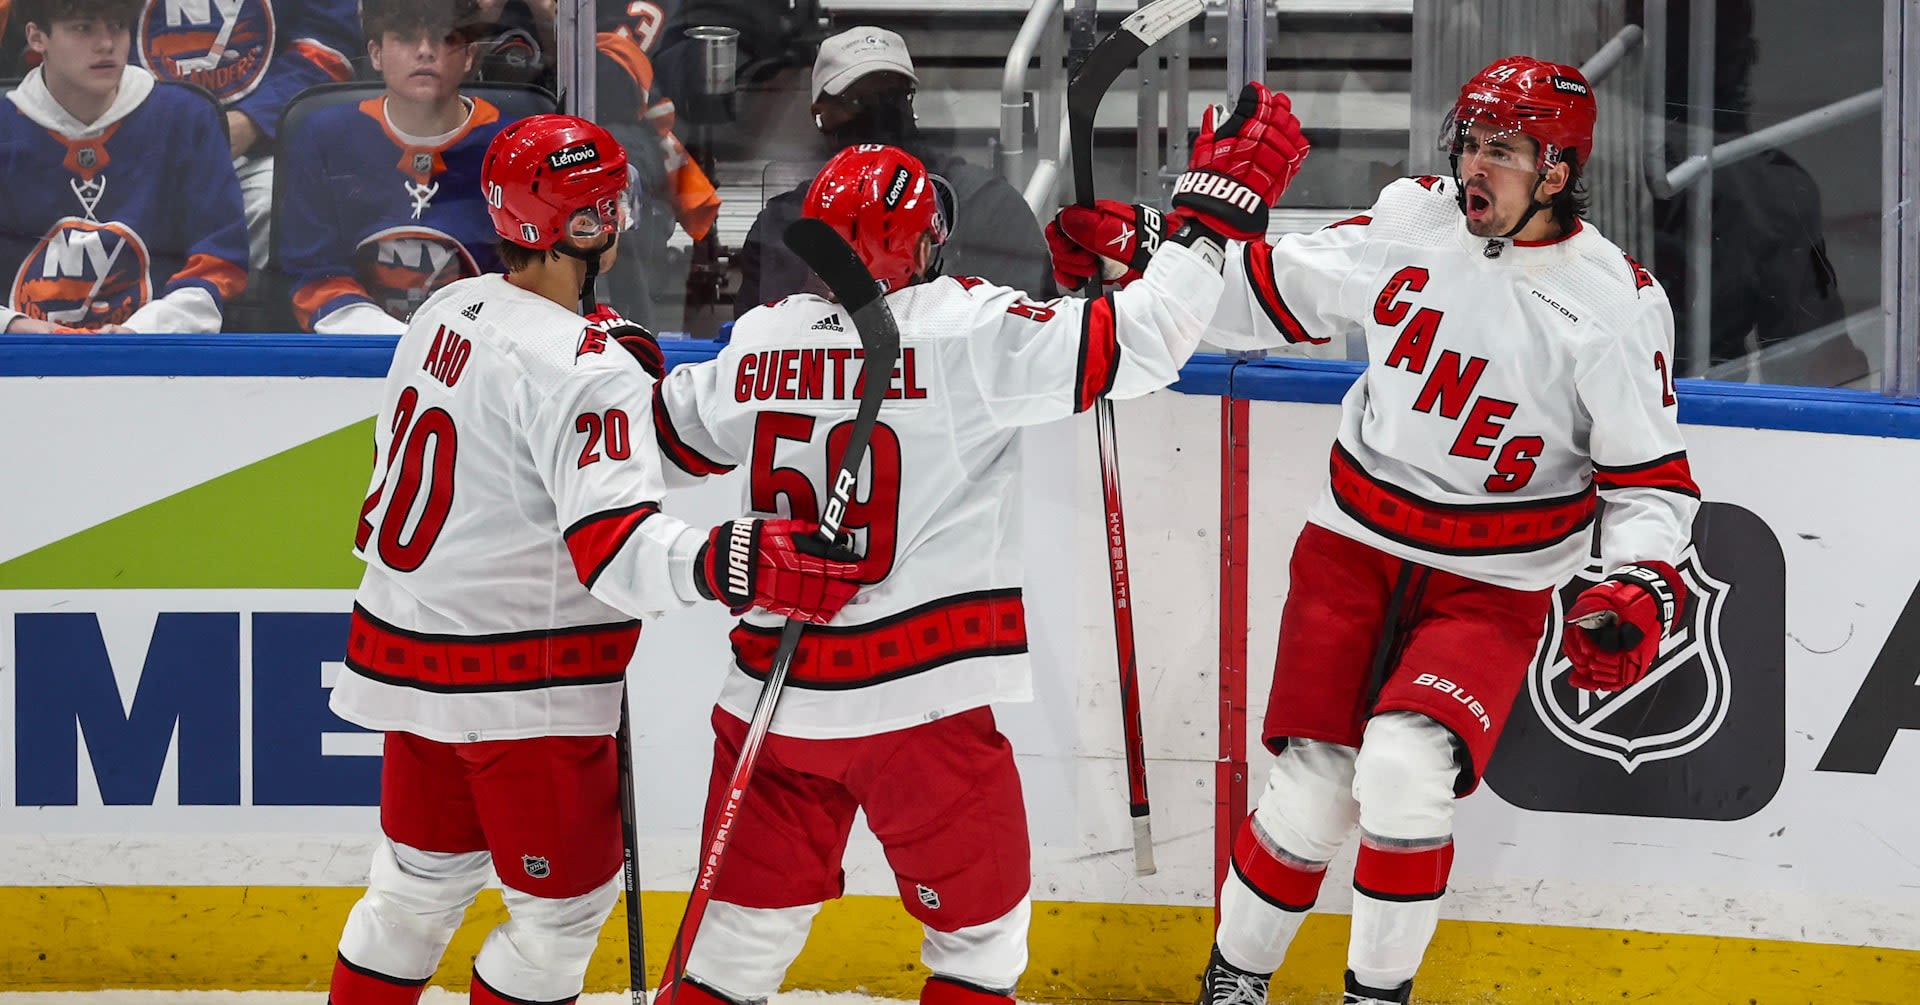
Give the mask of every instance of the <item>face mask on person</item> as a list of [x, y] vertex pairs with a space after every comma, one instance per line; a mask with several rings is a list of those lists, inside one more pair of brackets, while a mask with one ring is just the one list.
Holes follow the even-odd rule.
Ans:
[[886, 144], [911, 149], [919, 137], [911, 94], [903, 92], [880, 95], [858, 101], [856, 114], [840, 123], [823, 131], [836, 150], [859, 144]]

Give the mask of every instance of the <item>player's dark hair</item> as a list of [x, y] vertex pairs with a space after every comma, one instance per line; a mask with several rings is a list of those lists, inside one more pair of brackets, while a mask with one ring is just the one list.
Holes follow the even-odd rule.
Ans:
[[537, 250], [501, 238], [497, 245], [497, 254], [508, 273], [517, 272], [529, 268], [543, 260], [553, 256], [554, 252]]
[[16, 15], [22, 23], [33, 23], [45, 32], [56, 21], [101, 19], [111, 23], [133, 26], [138, 20], [145, 0], [17, 0]]
[[361, 0], [361, 21], [364, 34], [369, 41], [380, 42], [389, 31], [404, 38], [453, 36], [464, 42], [474, 42], [484, 34], [478, 0]]
[[1588, 209], [1588, 192], [1584, 176], [1584, 166], [1580, 163], [1578, 153], [1569, 149], [1561, 155], [1561, 160], [1570, 167], [1568, 183], [1548, 201], [1548, 205], [1553, 221], [1563, 233], [1571, 230], [1577, 219], [1586, 216]]

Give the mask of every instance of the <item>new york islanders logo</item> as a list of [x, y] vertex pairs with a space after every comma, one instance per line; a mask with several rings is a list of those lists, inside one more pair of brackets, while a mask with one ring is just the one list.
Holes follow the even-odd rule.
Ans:
[[[1730, 586], [1709, 574], [1691, 550], [1678, 567], [1692, 599], [1695, 612], [1674, 635], [1662, 641], [1658, 659], [1642, 680], [1619, 693], [1588, 692], [1565, 682], [1570, 668], [1554, 631], [1528, 678], [1527, 695], [1541, 721], [1565, 744], [1586, 754], [1613, 761], [1629, 773], [1645, 763], [1684, 756], [1709, 741], [1725, 720], [1733, 694], [1732, 677], [1721, 646], [1720, 619]], [[1600, 581], [1591, 569], [1555, 595], [1552, 624], [1563, 626], [1565, 607], [1578, 592]]]
[[135, 46], [140, 63], [162, 80], [188, 82], [208, 89], [224, 103], [244, 97], [257, 87], [266, 74], [275, 49], [276, 26], [271, 0], [147, 0], [138, 24]]
[[480, 275], [480, 269], [469, 251], [451, 236], [429, 227], [405, 226], [381, 230], [362, 241], [355, 254], [355, 274], [373, 301], [395, 319], [405, 320], [438, 289], [458, 280]]
[[20, 265], [10, 292], [15, 307], [30, 316], [68, 326], [89, 328], [123, 323], [151, 299], [150, 256], [144, 242], [130, 227], [118, 222], [100, 223], [69, 216], [56, 222]]

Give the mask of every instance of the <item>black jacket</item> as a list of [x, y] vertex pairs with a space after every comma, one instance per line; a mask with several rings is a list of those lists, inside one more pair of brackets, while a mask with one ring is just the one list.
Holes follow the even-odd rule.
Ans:
[[[1051, 276], [1051, 259], [1039, 222], [1016, 189], [999, 175], [954, 156], [931, 155], [925, 159], [929, 170], [951, 184], [958, 207], [954, 229], [943, 249], [941, 274], [973, 276], [1027, 293], [1034, 299], [1049, 299], [1057, 295]], [[788, 225], [800, 216], [807, 183], [770, 198], [753, 224], [736, 256], [743, 278], [735, 303], [736, 317], [750, 308], [800, 291], [808, 275], [805, 265], [788, 251], [779, 237]]]

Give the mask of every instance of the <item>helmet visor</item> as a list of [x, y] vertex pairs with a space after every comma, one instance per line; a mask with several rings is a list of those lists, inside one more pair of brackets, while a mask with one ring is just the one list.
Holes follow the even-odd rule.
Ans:
[[590, 240], [614, 233], [623, 228], [628, 218], [626, 188], [621, 191], [597, 200], [593, 205], [576, 209], [568, 218], [565, 232], [566, 236], [578, 240]]
[[1549, 148], [1527, 133], [1516, 123], [1496, 114], [1493, 110], [1470, 107], [1463, 102], [1448, 113], [1441, 126], [1437, 147], [1457, 159], [1464, 174], [1478, 167], [1490, 170], [1510, 170], [1534, 174], [1545, 170], [1548, 166]]

